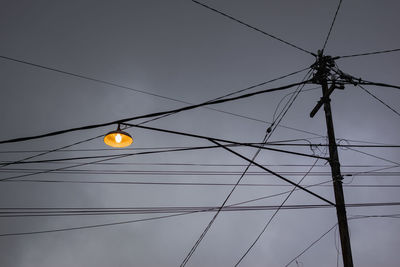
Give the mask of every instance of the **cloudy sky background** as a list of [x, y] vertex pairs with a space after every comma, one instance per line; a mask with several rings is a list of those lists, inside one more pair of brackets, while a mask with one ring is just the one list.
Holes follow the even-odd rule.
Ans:
[[[115, 83], [135, 89], [187, 102], [198, 103], [308, 67], [315, 61], [313, 57], [225, 18], [189, 1], [0, 1], [0, 55], [30, 62]], [[65, 75], [0, 58], [1, 96], [0, 110], [2, 126], [0, 140], [33, 135], [181, 107], [186, 104], [150, 95]], [[214, 213], [200, 213], [159, 220], [84, 230], [21, 236], [0, 237], [0, 266], [176, 266], [180, 264], [212, 217]], [[0, 189], [0, 207], [48, 207], [69, 208], [219, 206], [231, 190], [232, 186], [176, 186], [11, 182], [2, 182]], [[236, 183], [247, 162], [221, 149], [179, 152], [129, 157], [109, 162], [127, 165], [92, 165], [75, 168], [81, 170], [179, 171], [231, 171], [232, 175], [139, 175], [51, 173], [30, 176], [28, 179], [118, 181]], [[339, 1], [207, 1], [210, 5], [263, 30], [315, 53], [323, 44]], [[260, 121], [271, 122], [278, 103], [291, 89], [213, 106], [218, 109], [261, 120], [255, 121], [202, 108], [173, 115], [147, 124], [156, 127], [245, 142], [261, 142], [269, 125]], [[396, 0], [374, 1], [343, 1], [325, 53], [336, 56], [398, 48], [399, 4]], [[243, 261], [242, 266], [283, 266], [337, 222], [334, 208], [321, 209], [280, 211], [257, 244]], [[348, 85], [344, 91], [336, 90], [332, 96], [332, 106], [337, 138], [349, 140], [340, 143], [363, 144], [355, 141], [391, 144], [399, 144], [399, 116], [357, 87]], [[222, 212], [189, 262], [187, 266], [231, 266], [235, 264], [261, 230], [274, 211]], [[372, 218], [349, 221], [354, 263], [358, 266], [399, 266], [399, 219]], [[308, 115], [321, 95], [320, 89], [301, 93], [280, 125], [312, 132], [307, 133], [278, 126], [269, 141], [305, 138], [317, 143], [325, 143], [326, 128], [322, 109], [312, 120]], [[0, 218], [0, 234], [47, 230], [146, 218], [159, 215], [136, 215]], [[399, 52], [336, 60], [343, 72], [369, 80], [399, 85]], [[15, 144], [1, 145], [1, 161], [19, 160], [36, 153], [9, 152], [50, 150], [103, 134], [116, 128], [112, 126]], [[339, 149], [343, 172], [369, 171], [384, 166], [400, 165], [399, 148], [360, 149], [387, 161], [349, 150]], [[206, 141], [137, 129], [128, 129], [135, 139], [131, 149], [170, 147], [211, 145]], [[346, 203], [399, 202], [399, 187], [345, 187]], [[299, 266], [335, 266], [337, 261], [334, 230], [298, 259]], [[311, 167], [290, 167], [277, 165], [297, 164], [312, 165], [314, 159], [263, 150], [257, 158], [257, 163], [270, 165], [275, 172], [306, 171]], [[291, 190], [288, 186], [242, 187], [233, 192], [230, 204]], [[371, 176], [346, 177], [344, 181], [353, 184], [393, 185], [398, 183], [399, 175]], [[126, 153], [120, 150], [56, 152], [36, 159], [48, 159]], [[400, 95], [398, 89], [369, 87], [370, 91], [399, 111]], [[18, 174], [11, 168], [50, 169], [73, 165], [68, 163], [10, 165], [1, 170], [1, 179]], [[389, 207], [348, 208], [348, 215], [400, 214], [399, 206]], [[324, 204], [320, 200], [297, 190], [286, 204]], [[242, 183], [285, 184], [271, 175], [246, 175]], [[154, 163], [238, 164], [230, 167], [194, 166], [153, 166]], [[107, 149], [101, 138], [75, 146], [70, 149]], [[304, 72], [258, 89], [270, 88], [302, 81]], [[280, 205], [285, 195], [248, 204], [253, 205]], [[313, 191], [329, 199], [334, 200], [332, 187], [314, 187]], [[330, 180], [329, 176], [310, 175], [302, 183], [308, 185]], [[279, 147], [312, 155], [308, 147]], [[256, 152], [253, 148], [235, 148], [249, 158]], [[312, 171], [330, 172], [322, 159]], [[285, 176], [297, 182], [302, 176]], [[346, 165], [368, 165], [372, 167], [346, 167]], [[393, 168], [387, 171], [396, 173], [399, 169]], [[316, 88], [308, 84], [304, 89]], [[250, 171], [261, 171], [253, 166]]]

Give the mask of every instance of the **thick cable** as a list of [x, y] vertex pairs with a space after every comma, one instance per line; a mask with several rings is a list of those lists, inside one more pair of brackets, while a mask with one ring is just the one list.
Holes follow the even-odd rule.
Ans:
[[383, 54], [387, 53], [396, 52], [400, 51], [400, 48], [396, 48], [398, 49], [383, 50], [381, 51], [370, 52], [355, 54], [340, 56], [334, 58], [336, 59], [347, 58], [363, 56], [374, 55], [379, 54]]
[[52, 132], [44, 134], [26, 137], [12, 139], [0, 141], [0, 144], [20, 142], [58, 135], [76, 131], [86, 130], [108, 126], [112, 125], [121, 124], [125, 123], [129, 121], [159, 116], [171, 113], [175, 113], [194, 109], [202, 106], [218, 104], [246, 98], [265, 93], [283, 90], [296, 86], [303, 84], [306, 84], [311, 81], [304, 81], [302, 82], [294, 83], [292, 84], [275, 88], [263, 90], [234, 97], [222, 99], [184, 107], [167, 111], [153, 113], [131, 117], [109, 122], [89, 125], [78, 127], [57, 131]]
[[307, 189], [282, 176], [275, 172], [255, 162], [225, 146], [219, 143], [214, 140], [209, 140], [215, 144], [216, 144], [235, 155], [245, 160], [262, 169], [269, 173], [270, 173], [284, 181], [291, 184], [296, 187], [316, 197], [333, 206], [335, 206], [336, 205], [332, 202]]

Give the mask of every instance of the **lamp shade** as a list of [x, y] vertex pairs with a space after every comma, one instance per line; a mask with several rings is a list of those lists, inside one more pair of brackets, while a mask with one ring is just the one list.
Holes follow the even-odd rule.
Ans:
[[112, 147], [118, 147], [116, 148], [126, 147], [132, 144], [133, 140], [133, 138], [126, 132], [122, 131], [118, 129], [119, 130], [109, 132], [104, 138], [104, 143]]

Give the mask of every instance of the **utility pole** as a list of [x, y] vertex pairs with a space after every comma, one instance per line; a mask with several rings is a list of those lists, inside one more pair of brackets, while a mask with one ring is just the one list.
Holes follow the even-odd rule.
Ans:
[[324, 107], [327, 128], [329, 143], [329, 149], [330, 159], [329, 161], [331, 168], [335, 199], [337, 216], [339, 229], [344, 267], [353, 267], [353, 263], [348, 226], [343, 190], [342, 183], [343, 178], [341, 174], [339, 158], [335, 136], [330, 101], [330, 95], [334, 90], [336, 88], [343, 89], [344, 87], [337, 86], [335, 83], [335, 79], [332, 79], [331, 85], [328, 89], [328, 78], [330, 75], [330, 68], [334, 66], [334, 61], [332, 57], [323, 55], [323, 51], [318, 51], [317, 62], [313, 65], [316, 72], [314, 78], [317, 83], [321, 85], [323, 96], [310, 114], [310, 117], [313, 117], [323, 105]]

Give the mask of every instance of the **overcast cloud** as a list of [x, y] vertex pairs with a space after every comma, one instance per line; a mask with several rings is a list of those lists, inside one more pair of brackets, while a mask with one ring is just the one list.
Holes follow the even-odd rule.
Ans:
[[[94, 124], [181, 107], [187, 104], [158, 97], [154, 94], [192, 103], [199, 103], [308, 67], [314, 63], [314, 57], [226, 18], [188, 0], [148, 1], [54, 1], [0, 0], [0, 55], [102, 80], [150, 93], [151, 95], [66, 75], [0, 58], [0, 116], [2, 124], [0, 140], [35, 135], [68, 128]], [[70, 216], [0, 218], [0, 266], [14, 267], [127, 266], [179, 266], [215, 213], [206, 212], [155, 220], [82, 230], [15, 236], [1, 236], [2, 234], [48, 230], [133, 220], [170, 214]], [[92, 208], [185, 207], [219, 206], [233, 186], [46, 183], [2, 181], [0, 189], [0, 208]], [[106, 162], [121, 165], [88, 165], [69, 169], [77, 172], [42, 173], [24, 178], [35, 180], [206, 183], [236, 183], [247, 162], [221, 149], [131, 156]], [[322, 48], [339, 1], [260, 1], [206, 1], [206, 3], [267, 32], [314, 53]], [[295, 88], [212, 106], [214, 108], [248, 117], [244, 118], [203, 108], [175, 114], [146, 125], [243, 142], [261, 142], [271, 121], [280, 100]], [[324, 54], [337, 56], [400, 48], [398, 1], [355, 0], [343, 1]], [[284, 266], [337, 222], [334, 208], [281, 210], [240, 266]], [[380, 143], [399, 145], [400, 117], [358, 87], [347, 85], [345, 90], [336, 90], [331, 97], [336, 136], [342, 144]], [[233, 266], [257, 236], [274, 211], [222, 211], [186, 266]], [[370, 218], [349, 221], [354, 266], [399, 266], [400, 220], [393, 218]], [[347, 149], [339, 149], [343, 173], [355, 173], [393, 166], [381, 175], [376, 174], [343, 178], [350, 185], [399, 185], [400, 148], [356, 148], [382, 159]], [[321, 96], [321, 89], [301, 92], [269, 140], [307, 139], [315, 143], [326, 143], [326, 126], [322, 108], [313, 119], [308, 115]], [[74, 146], [69, 150], [86, 149], [93, 151], [58, 151], [35, 159], [39, 160], [125, 153], [140, 148], [151, 148], [213, 145], [204, 140], [132, 128], [127, 130], [134, 138], [134, 144], [127, 150], [92, 150], [109, 148], [99, 138]], [[367, 80], [400, 85], [400, 52], [339, 59], [337, 63], [342, 71]], [[32, 141], [0, 145], [0, 161], [19, 160], [39, 152], [20, 152], [51, 150], [115, 130], [116, 126], [82, 131]], [[279, 193], [292, 189], [272, 175], [255, 175], [263, 170], [253, 166], [241, 183], [267, 184], [271, 186], [239, 186], [227, 203], [231, 204]], [[278, 172], [298, 172], [283, 175], [296, 183], [316, 159], [263, 150], [255, 160]], [[339, 245], [337, 231], [333, 230], [298, 259], [298, 266], [336, 266]], [[399, 187], [348, 187], [344, 188], [346, 203], [400, 202]], [[37, 164], [17, 164], [0, 168], [1, 179], [21, 174], [21, 169], [55, 169], [91, 160], [76, 160], [72, 162]], [[398, 89], [368, 86], [369, 91], [400, 112], [400, 94]], [[348, 216], [400, 214], [399, 206], [384, 207], [348, 208]], [[301, 184], [309, 185], [330, 180], [330, 169], [324, 160], [319, 160], [309, 176]], [[320, 200], [302, 191], [296, 191], [285, 205], [326, 204]], [[250, 91], [281, 86], [301, 81], [306, 71]], [[286, 147], [278, 148], [325, 156], [324, 148]], [[280, 205], [286, 194], [243, 205]], [[332, 186], [319, 186], [310, 190], [333, 201]], [[256, 150], [251, 148], [233, 148], [247, 157], [252, 157]], [[303, 89], [313, 89], [316, 85], [307, 85]], [[210, 164], [227, 164], [231, 166], [210, 166]], [[220, 176], [214, 171], [231, 173]], [[201, 165], [170, 165], [183, 163]]]

